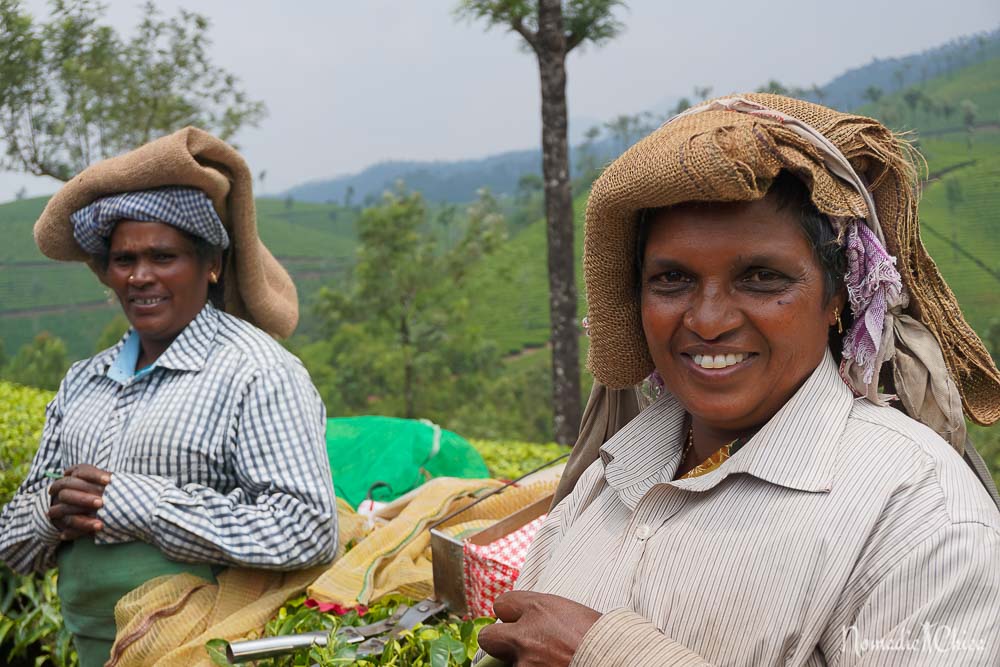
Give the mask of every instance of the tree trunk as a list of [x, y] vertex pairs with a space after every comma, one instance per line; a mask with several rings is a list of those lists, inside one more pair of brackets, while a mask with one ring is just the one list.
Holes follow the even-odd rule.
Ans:
[[404, 410], [404, 417], [408, 419], [416, 419], [414, 388], [414, 370], [413, 353], [411, 346], [410, 332], [405, 312], [400, 318], [400, 337], [401, 347], [403, 351], [403, 369], [404, 373], [403, 384]]
[[577, 437], [581, 417], [579, 363], [579, 330], [577, 324], [577, 298], [574, 255], [574, 225], [568, 154], [566, 87], [566, 40], [563, 28], [561, 0], [540, 0], [536, 51], [539, 63], [542, 106], [542, 132], [543, 172], [547, 229], [548, 264], [551, 328], [554, 431], [556, 442], [573, 445]]

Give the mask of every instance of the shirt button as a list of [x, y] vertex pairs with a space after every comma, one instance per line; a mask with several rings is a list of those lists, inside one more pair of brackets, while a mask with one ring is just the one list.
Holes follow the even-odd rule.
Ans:
[[653, 531], [651, 527], [647, 523], [639, 526], [636, 530], [635, 535], [637, 539], [642, 540], [646, 540], [652, 535]]

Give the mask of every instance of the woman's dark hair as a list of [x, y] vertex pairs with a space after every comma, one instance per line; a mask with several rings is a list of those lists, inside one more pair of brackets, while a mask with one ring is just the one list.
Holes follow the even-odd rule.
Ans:
[[[790, 209], [797, 215], [800, 225], [809, 241], [823, 271], [825, 303], [829, 301], [843, 285], [847, 266], [846, 252], [827, 216], [818, 210], [811, 200], [809, 189], [801, 180], [788, 171], [782, 170], [773, 181], [766, 196], [774, 199], [778, 210]], [[652, 220], [661, 209], [648, 209], [639, 212], [637, 225], [636, 248], [636, 292], [637, 298], [641, 290], [644, 255]], [[839, 363], [841, 336], [834, 326], [831, 330], [830, 346]], [[849, 307], [840, 315], [844, 331], [848, 330], [852, 321]]]
[[[178, 229], [194, 246], [195, 254], [200, 264], [206, 265], [213, 261], [217, 256], [221, 254], [221, 264], [225, 267], [226, 250], [212, 244], [203, 238], [184, 230]], [[223, 285], [224, 277], [220, 275], [217, 283], [208, 285], [208, 299], [216, 308], [223, 309], [224, 305], [224, 289]], [[109, 254], [106, 250], [104, 253], [92, 255], [92, 261], [102, 272], [106, 272], [109, 265]]]

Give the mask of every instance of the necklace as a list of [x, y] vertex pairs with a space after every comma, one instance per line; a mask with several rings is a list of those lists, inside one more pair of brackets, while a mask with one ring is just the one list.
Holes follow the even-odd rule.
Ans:
[[[733, 440], [716, 450], [712, 455], [680, 477], [679, 479], [691, 478], [705, 474], [714, 470], [720, 466], [738, 449], [749, 440], [749, 438], [741, 437]], [[693, 446], [693, 423], [689, 427], [685, 445], [682, 452], [681, 461], [681, 466], [686, 459]]]

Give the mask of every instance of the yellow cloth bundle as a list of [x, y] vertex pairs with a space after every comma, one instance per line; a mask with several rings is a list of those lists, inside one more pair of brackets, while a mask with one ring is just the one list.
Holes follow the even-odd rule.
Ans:
[[[471, 494], [501, 487], [500, 481], [435, 478], [392, 505], [387, 513], [393, 518], [369, 531], [367, 518], [354, 512], [348, 504], [338, 498], [339, 547], [335, 563], [293, 572], [278, 572], [234, 567], [220, 573], [217, 586], [187, 573], [153, 579], [123, 597], [115, 607], [117, 634], [110, 667], [184, 667], [212, 665], [203, 646], [214, 638], [234, 640], [257, 634], [287, 600], [307, 589], [315, 599], [350, 606], [369, 603], [388, 593], [401, 593], [418, 599], [433, 594], [428, 525], [472, 501]], [[475, 505], [444, 526], [458, 534], [483, 527], [555, 491], [556, 480], [509, 488]], [[355, 545], [344, 554], [347, 544]]]

